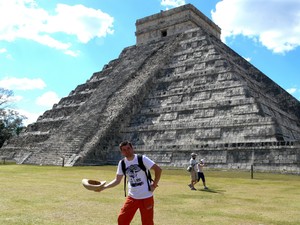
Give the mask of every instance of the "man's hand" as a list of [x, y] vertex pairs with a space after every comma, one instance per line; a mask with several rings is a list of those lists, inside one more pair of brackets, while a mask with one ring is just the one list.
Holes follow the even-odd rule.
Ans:
[[156, 184], [152, 183], [150, 187], [151, 192], [155, 192], [153, 191], [159, 186]]
[[103, 185], [102, 187], [100, 187], [94, 190], [96, 192], [100, 192], [104, 190], [105, 189]]

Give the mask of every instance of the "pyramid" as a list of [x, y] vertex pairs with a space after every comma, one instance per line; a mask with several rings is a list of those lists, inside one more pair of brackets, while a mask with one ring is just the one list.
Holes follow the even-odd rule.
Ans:
[[118, 146], [122, 140], [130, 140], [134, 145], [137, 152], [148, 155], [161, 165], [179, 167], [187, 166], [191, 152], [195, 152], [206, 160], [208, 167], [217, 168], [248, 169], [253, 164], [257, 170], [300, 173], [300, 102], [293, 97], [268, 77], [223, 43], [220, 39], [221, 29], [191, 4], [183, 6], [149, 16], [136, 21], [136, 45], [123, 49], [118, 58], [109, 62], [101, 71], [94, 73], [86, 83], [79, 85], [50, 110], [45, 112], [18, 137], [10, 139], [0, 150], [0, 156], [13, 159], [19, 164], [56, 165], [74, 166], [83, 165], [99, 165], [116, 164], [121, 157]]

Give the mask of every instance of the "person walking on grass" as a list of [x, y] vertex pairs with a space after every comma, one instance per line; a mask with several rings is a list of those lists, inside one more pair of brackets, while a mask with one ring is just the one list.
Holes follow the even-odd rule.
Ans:
[[141, 216], [142, 225], [154, 225], [154, 201], [153, 194], [154, 190], [158, 187], [158, 183], [161, 177], [162, 169], [153, 161], [144, 155], [142, 157], [142, 162], [144, 166], [147, 170], [154, 170], [154, 179], [149, 183], [146, 172], [142, 170], [139, 165], [140, 165], [138, 155], [134, 154], [134, 150], [132, 144], [127, 141], [123, 141], [119, 146], [121, 153], [124, 157], [124, 159], [119, 161], [118, 165], [115, 179], [108, 183], [103, 186], [98, 192], [117, 186], [121, 181], [124, 175], [123, 170], [124, 167], [126, 175], [128, 179], [128, 195], [122, 208], [118, 216], [118, 225], [129, 225], [133, 218], [137, 210], [139, 209]]
[[196, 166], [197, 164], [196, 158], [197, 154], [196, 153], [192, 153], [191, 155], [191, 159], [190, 159], [189, 163], [191, 167], [190, 173], [191, 183], [187, 185], [189, 186], [191, 190], [195, 190], [197, 189], [193, 186], [196, 184], [197, 180]]
[[201, 178], [204, 188], [204, 189], [208, 189], [206, 185], [204, 172], [203, 171], [203, 167], [205, 166], [204, 161], [204, 159], [201, 159], [199, 163], [197, 165], [197, 182], [199, 182]]

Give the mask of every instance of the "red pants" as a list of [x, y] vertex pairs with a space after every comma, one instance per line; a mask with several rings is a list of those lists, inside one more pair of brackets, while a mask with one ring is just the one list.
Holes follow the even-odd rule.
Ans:
[[153, 197], [148, 198], [144, 199], [135, 199], [131, 197], [128, 196], [119, 214], [118, 219], [118, 225], [129, 225], [133, 218], [138, 208], [140, 210], [142, 225], [154, 225], [153, 219], [154, 211], [154, 201]]

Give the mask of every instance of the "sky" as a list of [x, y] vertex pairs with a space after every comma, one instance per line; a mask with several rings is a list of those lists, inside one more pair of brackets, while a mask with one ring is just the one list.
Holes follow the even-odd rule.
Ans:
[[47, 110], [51, 109], [61, 98], [66, 96], [80, 84], [84, 83], [96, 72], [101, 71], [104, 65], [117, 58], [124, 48], [135, 45], [135, 20], [189, 3], [197, 8], [221, 28], [221, 40], [228, 46], [244, 58], [297, 99], [300, 100], [300, 80], [299, 76], [300, 48], [300, 0], [152, 0], [26, 0], [0, 0], [0, 87], [11, 90], [15, 93], [10, 99], [9, 107], [28, 117], [24, 122], [24, 126], [32, 123]]

